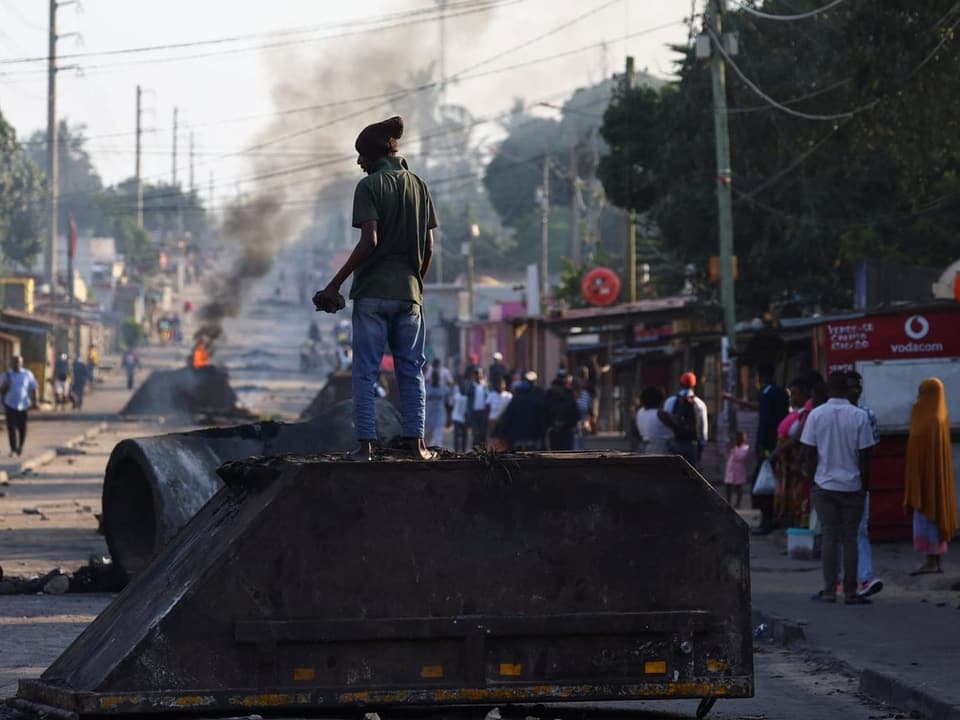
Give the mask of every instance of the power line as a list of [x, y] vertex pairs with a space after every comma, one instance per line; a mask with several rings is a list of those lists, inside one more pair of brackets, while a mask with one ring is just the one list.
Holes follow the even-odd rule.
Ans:
[[[165, 50], [212, 46], [240, 42], [336, 30], [346, 27], [369, 25], [427, 16], [425, 20], [416, 20], [420, 22], [437, 20], [442, 16], [433, 5], [406, 11], [390, 13], [377, 16], [271, 31], [189, 41], [135, 47], [73, 53], [60, 55], [60, 59], [72, 60], [85, 58], [108, 57], [140, 54]], [[473, 12], [481, 12], [525, 0], [461, 0], [449, 3], [448, 8], [457, 11], [469, 10]], [[46, 57], [35, 56], [28, 57], [0, 59], [0, 65], [28, 64], [45, 61]], [[383, 27], [376, 27], [372, 30], [393, 29], [394, 25]], [[313, 38], [294, 42], [309, 42], [319, 38]], [[249, 49], [262, 49], [263, 45], [259, 45]], [[370, 28], [355, 32], [370, 32]], [[324, 35], [321, 39], [326, 39], [330, 35]], [[334, 37], [343, 37], [342, 33]], [[191, 59], [186, 57], [177, 59]]]
[[795, 169], [804, 162], [816, 152], [842, 128], [843, 124], [838, 124], [828, 133], [788, 165], [767, 179], [756, 187], [747, 192], [740, 193], [744, 199], [752, 199], [776, 183]]
[[[236, 55], [314, 43], [327, 40], [337, 40], [347, 37], [370, 33], [394, 30], [413, 25], [440, 20], [439, 16], [435, 17], [416, 18], [401, 22], [350, 31], [343, 31], [318, 37], [258, 44], [252, 46], [183, 55], [87, 65], [70, 66], [85, 75], [92, 71], [102, 71], [121, 70], [131, 67]], [[496, 4], [478, 6], [474, 9], [467, 9], [445, 16], [456, 18], [477, 14], [508, 5], [527, 1], [525, 0], [493, 0]], [[31, 75], [39, 73], [39, 69], [23, 69], [0, 73], [0, 77], [19, 75]]]
[[938, 209], [945, 203], [954, 198], [960, 197], [960, 193], [955, 192], [947, 193], [928, 202], [911, 212], [896, 215], [876, 216], [846, 221], [822, 221], [811, 217], [789, 212], [760, 201], [733, 187], [733, 191], [739, 198], [750, 204], [771, 214], [783, 217], [793, 222], [803, 222], [815, 227], [841, 230], [859, 227], [868, 227], [893, 224], [923, 216]]
[[[313, 169], [319, 169], [352, 159], [354, 155], [350, 154], [314, 163], [309, 163], [288, 168], [282, 168], [266, 173], [240, 178], [225, 179], [217, 183], [214, 187], [229, 187], [234, 185], [286, 177]], [[488, 175], [486, 167], [458, 175], [431, 181], [428, 187], [435, 189], [451, 183], [466, 180], [476, 180]], [[513, 114], [513, 107], [485, 118], [476, 119], [466, 126], [469, 128], [496, 121]], [[354, 173], [340, 173], [332, 175], [325, 173], [314, 177], [300, 178], [296, 185], [302, 185], [305, 181], [316, 180], [340, 180], [354, 177]], [[519, 160], [512, 166], [493, 172], [493, 176], [514, 170], [517, 164], [524, 164], [532, 162], [541, 163], [545, 153], [539, 153], [533, 157]], [[419, 142], [449, 134], [456, 130], [443, 130], [413, 137], [409, 142]], [[146, 210], [156, 209], [150, 203], [158, 199], [177, 197], [177, 192], [157, 193], [147, 199]], [[543, 119], [538, 117], [533, 117], [517, 124], [517, 128]], [[291, 184], [285, 184], [279, 186], [262, 188], [266, 191], [280, 191]], [[605, 98], [591, 103], [587, 103], [580, 106], [586, 108], [606, 102]], [[562, 93], [554, 94], [561, 96], [571, 92], [567, 90]], [[542, 100], [553, 100], [553, 96]]]
[[[875, 108], [889, 93], [882, 95], [866, 103], [841, 113], [825, 114], [804, 113], [793, 109], [771, 97], [746, 76], [727, 51], [722, 41], [708, 25], [705, 29], [710, 35], [718, 51], [748, 88], [764, 100], [772, 107], [793, 116], [805, 119], [826, 121], [848, 119], [857, 114]], [[960, 24], [960, 17], [942, 32], [940, 40], [921, 62], [910, 71], [905, 79], [911, 79], [935, 58], [937, 54], [947, 42], [955, 38], [954, 32]], [[949, 17], [960, 9], [960, 2], [956, 2], [934, 25], [933, 30], [939, 29]], [[786, 102], [796, 102], [796, 98]]]
[[716, 49], [747, 87], [773, 107], [793, 116], [809, 120], [830, 121], [841, 119], [849, 119], [855, 114], [873, 107], [881, 101], [876, 99], [865, 105], [841, 113], [823, 114], [808, 113], [796, 110], [776, 100], [767, 94], [750, 79], [744, 73], [734, 61], [724, 46], [723, 42], [708, 25], [706, 29], [713, 40]]
[[[370, 96], [370, 99], [378, 98], [382, 100], [371, 105], [310, 127], [301, 129], [249, 146], [241, 151], [229, 153], [205, 161], [197, 165], [205, 165], [241, 155], [304, 136], [347, 120], [364, 115], [395, 101], [440, 85], [438, 80], [421, 86]], [[459, 79], [467, 73], [529, 46], [574, 24], [622, 0], [609, 0], [578, 16], [557, 26], [546, 32], [498, 53], [491, 57], [466, 67], [446, 79], [449, 82]], [[654, 29], [648, 29], [630, 35], [640, 35], [677, 24], [669, 23]], [[485, 72], [489, 74], [506, 71], [514, 68], [502, 68]], [[558, 53], [554, 57], [570, 54], [570, 50], [565, 53]], [[483, 73], [478, 73], [468, 77], [479, 77]]]
[[[271, 170], [266, 172], [247, 176], [222, 179], [215, 184], [217, 188], [230, 187], [238, 183], [242, 184], [298, 174], [311, 169], [319, 169], [351, 160], [355, 157], [354, 153], [331, 155], [319, 161]], [[465, 129], [469, 129], [508, 117], [513, 113], [513, 107], [483, 118], [474, 119], [462, 127], [443, 129], [405, 139], [409, 143], [415, 143], [442, 137]], [[178, 190], [151, 195], [148, 200], [167, 197], [176, 197], [180, 195]], [[569, 88], [541, 99], [545, 101], [550, 100], [567, 95], [576, 88]], [[300, 183], [306, 180], [338, 179], [339, 176], [325, 174], [312, 178], [301, 178]], [[60, 197], [88, 196], [94, 194], [89, 191], [79, 191], [72, 193], [65, 193]], [[520, 126], [539, 120], [541, 118], [533, 118], [520, 124]], [[165, 177], [165, 173], [154, 177], [160, 178]], [[581, 107], [590, 107], [587, 103]]]
[[[425, 91], [439, 86], [441, 81], [434, 81], [422, 85], [380, 93], [330, 101], [324, 103], [285, 109], [268, 113], [248, 115], [192, 124], [193, 128], [203, 128], [272, 118], [317, 111], [377, 99], [392, 99], [396, 96], [404, 97], [407, 95]], [[459, 83], [491, 76], [575, 55], [600, 48], [607, 44], [633, 39], [675, 26], [678, 21], [674, 21], [627, 34], [613, 39], [558, 52], [545, 56], [493, 69], [468, 74], [463, 70], [455, 76]], [[133, 131], [124, 131], [85, 136], [84, 140], [92, 140], [131, 136]], [[156, 127], [153, 132], [167, 131], [169, 127]]]
[[785, 15], [766, 13], [755, 8], [747, 4], [741, 0], [734, 0], [735, 6], [750, 15], [768, 20], [777, 21], [795, 21], [802, 20], [814, 17], [835, 7], [845, 1], [843, 0], [834, 0], [827, 5], [807, 12], [797, 14]]
[[[845, 78], [825, 87], [782, 101], [784, 105], [794, 104], [815, 97], [825, 94], [852, 82], [852, 78]], [[764, 111], [768, 111], [772, 109], [778, 109], [768, 103], [762, 105], [734, 108], [728, 108], [728, 113], [733, 114], [739, 114]]]

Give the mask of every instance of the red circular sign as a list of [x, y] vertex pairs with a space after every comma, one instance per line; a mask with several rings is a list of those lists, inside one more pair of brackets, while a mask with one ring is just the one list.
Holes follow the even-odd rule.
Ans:
[[598, 267], [591, 270], [584, 275], [581, 282], [581, 294], [590, 305], [605, 306], [613, 304], [618, 299], [621, 288], [621, 282], [619, 276], [610, 268]]

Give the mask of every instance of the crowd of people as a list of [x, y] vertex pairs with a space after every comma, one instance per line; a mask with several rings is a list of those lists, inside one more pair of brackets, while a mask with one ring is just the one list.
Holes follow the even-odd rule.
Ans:
[[506, 368], [501, 352], [494, 352], [489, 368], [484, 368], [473, 358], [458, 378], [436, 358], [423, 370], [426, 388], [425, 433], [429, 447], [443, 447], [446, 430], [452, 429], [452, 450], [460, 452], [472, 447], [519, 451], [528, 450], [573, 450], [582, 448], [584, 436], [593, 432], [595, 425], [595, 396], [588, 388], [589, 369], [584, 367], [574, 376], [562, 365], [548, 387], [540, 387], [537, 372]]
[[[724, 398], [757, 412], [758, 424], [753, 446], [756, 463], [752, 474], [746, 470], [751, 448], [747, 433], [739, 432], [727, 448], [724, 478], [727, 499], [735, 508], [741, 505], [744, 488], [751, 484], [753, 505], [761, 511], [761, 523], [755, 534], [768, 534], [776, 525], [810, 528], [820, 537], [824, 587], [813, 599], [835, 603], [841, 594], [846, 604], [861, 604], [882, 589], [884, 583], [874, 575], [869, 534], [869, 501], [871, 452], [881, 439], [876, 414], [860, 402], [864, 389], [863, 377], [856, 371], [832, 372], [826, 380], [815, 370], [794, 378], [786, 389], [776, 384], [773, 367], [760, 366], [757, 375], [758, 401], [752, 402], [725, 394]], [[913, 518], [914, 549], [925, 557], [915, 574], [942, 573], [941, 559], [958, 527], [951, 452], [950, 425], [943, 383], [934, 377], [922, 382], [912, 414], [906, 461], [904, 508]], [[657, 387], [644, 388], [638, 400], [635, 422], [642, 452], [678, 454], [696, 467], [707, 436], [707, 407], [695, 396], [696, 378], [691, 372], [682, 374], [678, 394], [668, 397]]]
[[54, 410], [65, 411], [68, 405], [77, 410], [82, 410], [85, 394], [94, 381], [99, 363], [99, 352], [95, 346], [91, 345], [88, 350], [86, 358], [76, 357], [71, 360], [67, 353], [61, 353], [56, 356], [53, 369]]

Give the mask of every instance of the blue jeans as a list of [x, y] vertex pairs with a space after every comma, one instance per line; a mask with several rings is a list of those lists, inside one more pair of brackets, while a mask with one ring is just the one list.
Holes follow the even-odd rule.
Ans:
[[374, 387], [377, 380], [384, 350], [388, 346], [393, 355], [400, 396], [403, 437], [421, 439], [424, 435], [425, 413], [425, 387], [422, 369], [425, 362], [424, 351], [425, 334], [420, 305], [412, 301], [380, 298], [359, 298], [354, 300], [353, 317], [353, 353], [352, 374], [354, 421], [358, 441], [375, 441], [377, 436]]

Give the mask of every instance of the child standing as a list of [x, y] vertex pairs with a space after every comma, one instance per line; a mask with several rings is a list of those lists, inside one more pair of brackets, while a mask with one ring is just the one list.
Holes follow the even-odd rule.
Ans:
[[[746, 470], [745, 465], [750, 449], [747, 434], [742, 431], [737, 433], [736, 442], [729, 447], [727, 452], [724, 482], [727, 502], [735, 508], [739, 508], [742, 498], [742, 491], [746, 481]], [[731, 494], [735, 494], [736, 499], [734, 503], [731, 503]]]
[[462, 390], [460, 384], [456, 384], [454, 388], [452, 403], [451, 419], [453, 424], [453, 435], [454, 449], [457, 453], [466, 451], [467, 436], [467, 424], [468, 396]]

